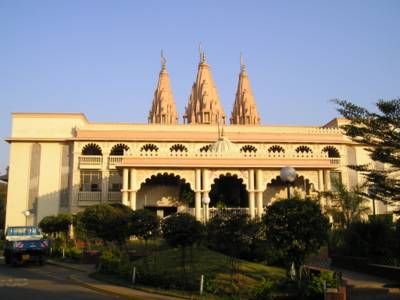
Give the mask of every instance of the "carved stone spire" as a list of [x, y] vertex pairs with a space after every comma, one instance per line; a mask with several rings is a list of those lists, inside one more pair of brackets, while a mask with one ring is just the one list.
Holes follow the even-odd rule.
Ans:
[[250, 84], [250, 83], [243, 60], [241, 55], [241, 64], [238, 85], [234, 104], [230, 120], [231, 124], [252, 125], [260, 125], [260, 118], [257, 110], [255, 101]]
[[196, 80], [193, 85], [190, 97], [186, 108], [184, 117], [185, 123], [200, 124], [218, 124], [220, 119], [225, 123], [225, 114], [220, 102], [219, 96], [212, 75], [210, 67], [207, 63], [204, 52], [200, 50], [200, 60]]
[[161, 51], [161, 70], [159, 74], [159, 77], [152, 104], [148, 119], [149, 123], [172, 124], [178, 124], [178, 116], [174, 99], [171, 87], [168, 73], [166, 69], [166, 60]]

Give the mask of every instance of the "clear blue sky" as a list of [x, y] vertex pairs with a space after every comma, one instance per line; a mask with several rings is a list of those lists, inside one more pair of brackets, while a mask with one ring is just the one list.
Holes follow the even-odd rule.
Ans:
[[[0, 0], [0, 137], [10, 136], [11, 112], [23, 111], [42, 112], [83, 112], [92, 121], [129, 122], [146, 122], [160, 66], [159, 59], [160, 48], [164, 49], [177, 105], [181, 116], [188, 98], [198, 63], [198, 45], [201, 40], [208, 57], [225, 111], [229, 116], [233, 104], [239, 68], [239, 53], [243, 52], [263, 124], [323, 124], [336, 116], [335, 108], [329, 100], [335, 98], [344, 98], [368, 107], [379, 98], [391, 99], [400, 96], [400, 1], [346, 1], [232, 1], [155, 1], [89, 0], [39, 1]], [[0, 174], [4, 171], [8, 161], [8, 144], [0, 142]]]

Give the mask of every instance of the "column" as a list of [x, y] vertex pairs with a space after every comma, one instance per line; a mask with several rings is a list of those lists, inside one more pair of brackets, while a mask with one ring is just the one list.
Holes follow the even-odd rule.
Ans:
[[260, 169], [259, 168], [256, 172], [256, 200], [257, 212], [257, 216], [260, 220], [262, 218], [263, 210], [263, 195], [262, 176], [262, 170]]
[[249, 208], [250, 218], [253, 219], [255, 218], [255, 203], [254, 184], [254, 169], [249, 169], [248, 172], [248, 182]]
[[109, 171], [107, 170], [103, 170], [102, 173], [102, 191], [101, 202], [103, 202], [103, 203], [108, 201], [108, 197], [109, 179]]
[[123, 178], [122, 195], [122, 204], [124, 205], [128, 205], [128, 195], [129, 185], [128, 187], [129, 181], [129, 169], [125, 168], [123, 170]]
[[328, 169], [324, 171], [324, 175], [325, 189], [326, 191], [330, 191], [331, 189], [330, 171], [330, 169], [329, 171]]
[[129, 194], [130, 206], [132, 210], [136, 210], [136, 169], [132, 168], [130, 170], [130, 189]]
[[195, 214], [196, 220], [200, 221], [201, 219], [201, 169], [196, 169], [195, 172]]
[[[202, 193], [203, 197], [208, 197], [209, 189], [208, 191], [209, 185], [208, 187], [209, 179], [209, 170], [207, 169], [203, 169], [202, 172]], [[203, 220], [209, 220], [209, 205], [204, 205], [204, 211]]]
[[324, 190], [323, 175], [323, 170], [318, 170], [318, 190], [319, 192], [323, 192]]

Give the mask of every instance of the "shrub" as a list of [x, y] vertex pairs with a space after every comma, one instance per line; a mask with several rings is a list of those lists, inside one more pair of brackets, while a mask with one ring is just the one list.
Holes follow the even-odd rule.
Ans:
[[273, 295], [274, 285], [272, 281], [268, 280], [265, 280], [263, 277], [261, 284], [254, 288], [251, 294], [250, 300], [270, 300], [274, 299]]

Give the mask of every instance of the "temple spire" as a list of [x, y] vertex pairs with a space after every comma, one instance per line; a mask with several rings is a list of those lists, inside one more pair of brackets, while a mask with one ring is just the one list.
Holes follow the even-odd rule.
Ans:
[[255, 101], [253, 93], [250, 84], [249, 78], [247, 74], [242, 54], [240, 56], [240, 70], [238, 83], [235, 100], [230, 120], [231, 124], [252, 125], [260, 125], [260, 118], [257, 110]]
[[168, 73], [166, 69], [166, 60], [164, 56], [163, 51], [161, 51], [161, 70], [159, 74], [159, 77], [152, 104], [148, 119], [149, 123], [172, 124], [178, 124], [178, 116], [174, 99], [171, 87]]
[[200, 45], [199, 47], [200, 59], [196, 79], [192, 87], [191, 94], [189, 98], [188, 105], [186, 106], [184, 118], [185, 123], [200, 124], [218, 124], [219, 121], [225, 122], [225, 114], [221, 105], [217, 89], [213, 79], [210, 66], [207, 63], [205, 54]]

